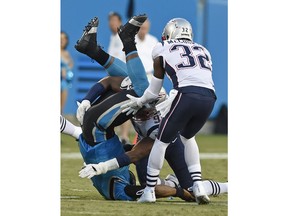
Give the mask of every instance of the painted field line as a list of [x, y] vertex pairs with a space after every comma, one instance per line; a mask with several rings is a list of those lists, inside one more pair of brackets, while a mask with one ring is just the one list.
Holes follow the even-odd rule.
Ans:
[[[200, 159], [228, 159], [228, 154], [226, 153], [200, 153]], [[81, 154], [79, 153], [74, 152], [72, 153], [61, 153], [61, 159], [82, 159]]]

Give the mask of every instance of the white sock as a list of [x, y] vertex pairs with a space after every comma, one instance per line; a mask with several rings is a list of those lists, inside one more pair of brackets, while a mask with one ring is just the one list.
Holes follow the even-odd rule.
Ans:
[[76, 139], [78, 139], [80, 135], [82, 132], [82, 131], [81, 127], [76, 126], [73, 124], [71, 122], [61, 115], [60, 116], [60, 132], [74, 137]]
[[169, 144], [167, 143], [162, 142], [156, 138], [152, 148], [149, 156], [147, 168], [146, 183], [146, 187], [155, 187], [157, 183], [158, 178], [161, 170], [163, 166], [166, 149], [167, 148]]
[[184, 151], [184, 155], [185, 159], [188, 169], [193, 181], [201, 181], [202, 179], [201, 169], [200, 158], [199, 150], [198, 145], [195, 139], [195, 137], [189, 138], [191, 139], [186, 139], [186, 138], [180, 135], [181, 140], [183, 143], [185, 148]]
[[214, 196], [225, 193], [228, 193], [228, 182], [224, 183], [217, 182], [212, 180], [204, 180], [203, 183], [203, 185], [205, 189], [208, 196], [210, 195], [214, 195]]

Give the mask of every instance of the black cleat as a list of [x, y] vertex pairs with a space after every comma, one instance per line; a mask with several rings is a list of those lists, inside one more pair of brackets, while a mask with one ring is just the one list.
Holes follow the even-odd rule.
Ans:
[[92, 58], [94, 58], [93, 57], [95, 53], [99, 48], [97, 45], [97, 30], [99, 22], [99, 21], [98, 17], [94, 17], [88, 24], [83, 31], [83, 33], [80, 39], [76, 42], [75, 49], [80, 52], [87, 55]]
[[122, 40], [123, 44], [129, 42], [134, 42], [135, 38], [135, 36], [138, 32], [143, 23], [145, 22], [147, 18], [146, 14], [141, 14], [143, 15], [133, 16], [124, 26], [120, 26], [119, 30], [118, 28], [118, 33], [121, 40]]

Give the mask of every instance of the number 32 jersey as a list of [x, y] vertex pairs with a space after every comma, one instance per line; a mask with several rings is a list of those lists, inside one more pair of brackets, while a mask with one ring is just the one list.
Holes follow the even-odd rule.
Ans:
[[210, 54], [208, 50], [203, 46], [192, 41], [179, 39], [177, 40], [168, 40], [158, 43], [154, 48], [152, 54], [153, 59], [162, 55], [163, 59], [163, 66], [169, 78], [173, 84], [173, 88], [177, 90], [182, 87], [193, 86], [198, 86], [207, 88], [211, 89], [215, 92], [212, 76], [212, 62]]

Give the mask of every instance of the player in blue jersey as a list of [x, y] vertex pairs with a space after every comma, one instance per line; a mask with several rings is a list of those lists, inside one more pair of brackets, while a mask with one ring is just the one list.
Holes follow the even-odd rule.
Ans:
[[[105, 199], [110, 200], [127, 200], [131, 201], [135, 200], [140, 197], [141, 193], [145, 186], [141, 185], [136, 185], [135, 178], [134, 174], [129, 170], [129, 166], [125, 166], [123, 167], [109, 171], [102, 175], [90, 176], [93, 185], [97, 190]], [[115, 135], [114, 137], [108, 140], [99, 143], [93, 147], [87, 144], [81, 135], [82, 132], [81, 127], [77, 127], [64, 117], [60, 115], [60, 132], [71, 136], [78, 140], [79, 149], [85, 164], [96, 163], [108, 160], [124, 153], [123, 144], [119, 140], [118, 136]], [[177, 179], [175, 183], [174, 182], [173, 176], [167, 178], [169, 179], [160, 181], [156, 188], [156, 196], [159, 198], [172, 196], [179, 197], [184, 200], [189, 201], [194, 200], [189, 191], [185, 190], [180, 187], [176, 187], [173, 185], [177, 184]]]

